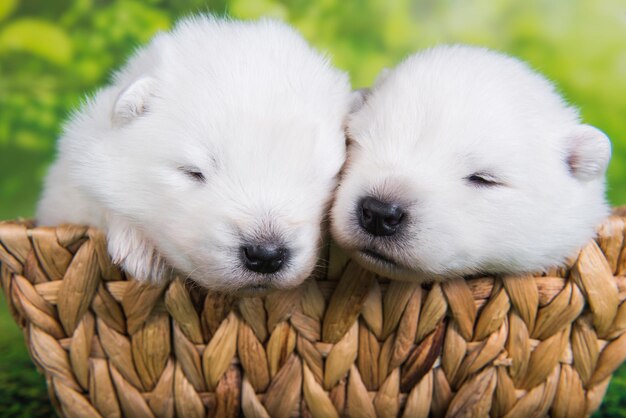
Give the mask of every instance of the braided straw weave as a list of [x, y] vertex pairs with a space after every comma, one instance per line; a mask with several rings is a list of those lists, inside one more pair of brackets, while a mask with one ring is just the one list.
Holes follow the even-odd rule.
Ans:
[[129, 280], [110, 262], [102, 233], [83, 227], [34, 228], [27, 223], [0, 223], [1, 282], [12, 314], [23, 329], [34, 362], [45, 373], [52, 401], [61, 415], [68, 417], [291, 417], [354, 417], [501, 416], [514, 417], [547, 416], [561, 417], [588, 416], [598, 408], [612, 373], [626, 357], [626, 281], [625, 219], [616, 212], [599, 230], [598, 242], [590, 242], [568, 268], [551, 269], [545, 276], [495, 279], [490, 276], [424, 286], [380, 279], [337, 256], [317, 280], [310, 280], [297, 289], [261, 298], [236, 299], [186, 286], [180, 279], [158, 288]]

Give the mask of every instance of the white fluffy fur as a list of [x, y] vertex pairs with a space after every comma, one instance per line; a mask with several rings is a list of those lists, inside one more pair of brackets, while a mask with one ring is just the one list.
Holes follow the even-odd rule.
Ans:
[[[516, 273], [541, 270], [561, 263], [594, 235], [595, 227], [608, 213], [604, 176], [610, 156], [610, 141], [596, 128], [581, 124], [578, 112], [563, 101], [549, 82], [518, 60], [489, 50], [466, 46], [441, 46], [413, 55], [378, 80], [362, 108], [354, 114], [347, 125], [352, 144], [348, 147], [348, 159], [332, 211], [332, 232], [337, 241], [366, 267], [380, 274], [396, 278], [427, 280], [481, 272]], [[406, 212], [405, 223], [395, 236], [375, 237], [358, 226], [357, 215], [359, 199], [368, 195], [400, 205]], [[476, 172], [488, 173], [502, 185], [480, 187], [466, 179]], [[365, 248], [391, 259], [391, 263], [363, 254]]]
[[[344, 119], [352, 103], [347, 75], [331, 67], [327, 59], [312, 49], [293, 29], [276, 21], [238, 22], [202, 16], [181, 21], [171, 32], [159, 34], [145, 47], [139, 50], [115, 77], [112, 84], [97, 93], [68, 123], [59, 144], [58, 158], [50, 170], [38, 211], [39, 224], [82, 223], [106, 229], [111, 254], [128, 272], [141, 279], [162, 280], [172, 268], [209, 288], [224, 290], [295, 286], [307, 277], [316, 262], [323, 218], [336, 183], [336, 177], [345, 158]], [[271, 240], [280, 240], [291, 252], [286, 267], [274, 274], [257, 274], [243, 269], [240, 255], [242, 243]], [[188, 171], [202, 171], [206, 182], [194, 180]]]

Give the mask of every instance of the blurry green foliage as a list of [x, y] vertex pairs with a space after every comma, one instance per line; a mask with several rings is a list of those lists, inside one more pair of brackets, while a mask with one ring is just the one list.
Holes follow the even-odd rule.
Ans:
[[[335, 64], [349, 72], [355, 87], [370, 85], [381, 68], [392, 66], [414, 51], [440, 43], [470, 43], [498, 49], [520, 57], [555, 81], [568, 100], [580, 106], [585, 121], [602, 129], [613, 139], [614, 155], [609, 171], [610, 199], [613, 204], [626, 204], [626, 4], [623, 0], [384, 0], [362, 1], [328, 0], [315, 1], [297, 0], [0, 0], [0, 219], [32, 216], [46, 166], [54, 157], [54, 146], [63, 122], [86, 94], [105, 84], [112, 70], [121, 65], [136, 47], [146, 42], [156, 31], [169, 28], [178, 17], [198, 12], [227, 13], [238, 18], [275, 17], [292, 23], [317, 47], [331, 55]], [[0, 416], [44, 417], [50, 415], [42, 380], [31, 371], [19, 332], [8, 318], [6, 308], [0, 305]], [[601, 416], [626, 417], [626, 370], [622, 369], [613, 381], [601, 410]]]
[[[9, 23], [5, 26], [0, 34], [0, 54], [6, 55], [12, 52], [25, 52], [43, 58], [56, 65], [66, 65], [70, 64], [72, 56], [72, 43], [65, 31], [56, 25], [43, 20], [23, 18]], [[49, 40], [45, 43], [41, 42], [41, 38]]]

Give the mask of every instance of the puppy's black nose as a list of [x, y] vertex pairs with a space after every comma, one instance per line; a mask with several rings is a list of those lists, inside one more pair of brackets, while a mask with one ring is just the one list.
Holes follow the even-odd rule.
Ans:
[[357, 211], [360, 226], [369, 233], [375, 236], [390, 236], [396, 233], [400, 228], [405, 218], [405, 214], [399, 205], [381, 201], [372, 197], [366, 197], [362, 199]]
[[287, 249], [285, 248], [269, 244], [263, 244], [259, 245], [244, 245], [242, 248], [242, 255], [244, 263], [247, 269], [258, 273], [267, 274], [274, 273], [281, 269], [287, 256]]

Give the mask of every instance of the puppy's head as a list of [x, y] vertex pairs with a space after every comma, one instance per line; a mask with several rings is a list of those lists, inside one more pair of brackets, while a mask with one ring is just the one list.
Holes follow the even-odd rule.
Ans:
[[409, 58], [378, 81], [362, 108], [351, 116], [348, 126], [350, 142], [347, 161], [331, 214], [331, 229], [335, 239], [367, 268], [386, 276], [408, 279], [434, 279], [442, 276], [471, 274], [480, 272], [513, 273], [538, 270], [560, 263], [594, 235], [594, 228], [608, 212], [604, 196], [604, 175], [610, 156], [610, 141], [598, 129], [580, 124], [577, 111], [566, 105], [549, 82], [515, 59], [479, 48], [455, 46], [435, 48]]
[[[202, 285], [218, 290], [249, 291], [296, 286], [310, 274], [317, 259], [322, 221], [345, 157], [344, 116], [350, 107], [351, 93], [346, 75], [334, 69], [295, 32], [282, 24], [266, 21], [247, 23], [202, 18], [183, 22], [172, 33], [159, 36], [117, 76], [117, 90], [101, 93], [111, 106], [91, 111], [108, 113], [98, 135], [89, 139], [92, 143], [76, 174], [84, 177], [85, 190], [104, 203], [111, 215], [109, 220], [111, 252], [133, 273], [158, 279], [163, 266], [167, 264]], [[138, 246], [129, 246], [135, 234]]]

